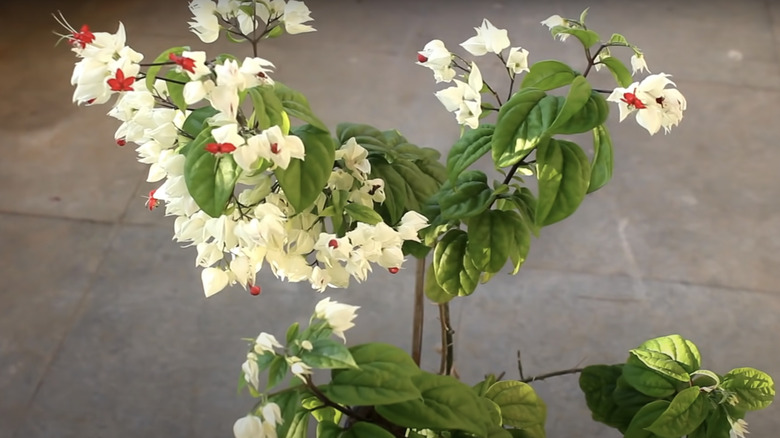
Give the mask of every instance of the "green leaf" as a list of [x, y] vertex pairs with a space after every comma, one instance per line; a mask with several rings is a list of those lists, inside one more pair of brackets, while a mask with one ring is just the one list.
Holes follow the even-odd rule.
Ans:
[[630, 415], [627, 419], [619, 413], [619, 406], [612, 396], [617, 386], [617, 381], [622, 373], [622, 365], [592, 365], [584, 368], [579, 377], [579, 386], [585, 395], [587, 407], [591, 410], [593, 420], [601, 422], [615, 428], [620, 428], [628, 425], [631, 419]]
[[496, 210], [487, 210], [469, 220], [468, 225], [468, 240], [467, 249], [472, 261], [477, 269], [492, 273], [499, 272], [506, 263], [512, 246], [514, 242], [514, 230], [512, 226], [517, 215], [513, 212]]
[[286, 376], [289, 369], [289, 365], [286, 361], [284, 356], [275, 356], [271, 363], [268, 374], [267, 391], [274, 387], [282, 381]]
[[525, 429], [508, 429], [513, 438], [546, 438], [546, 433], [543, 426], [539, 425], [533, 427]]
[[374, 209], [360, 204], [352, 203], [348, 203], [345, 207], [345, 212], [355, 221], [367, 223], [371, 225], [374, 225], [382, 221], [382, 217]]
[[523, 79], [521, 86], [522, 89], [533, 87], [542, 90], [549, 90], [561, 87], [570, 84], [578, 74], [567, 65], [559, 61], [551, 60], [535, 62], [530, 68], [528, 72]]
[[328, 134], [328, 128], [324, 123], [314, 115], [305, 96], [301, 93], [288, 87], [280, 82], [274, 81], [274, 92], [281, 102], [282, 106], [289, 116], [294, 117], [315, 127]]
[[[188, 74], [174, 70], [171, 70], [164, 76], [171, 81], [166, 82], [168, 93], [172, 103], [180, 110], [185, 110], [188, 108], [183, 94], [184, 84], [190, 80]], [[175, 81], [177, 82], [170, 82]]]
[[316, 436], [318, 438], [340, 438], [341, 434], [343, 433], [343, 429], [338, 425], [332, 422], [327, 421], [323, 421], [318, 423], [317, 427]]
[[497, 377], [493, 374], [486, 375], [484, 380], [472, 386], [472, 389], [480, 396], [484, 396], [490, 387], [497, 382]]
[[590, 178], [590, 167], [587, 157], [580, 147], [574, 143], [562, 140], [551, 139], [541, 145], [536, 155], [539, 192], [535, 221], [538, 226], [545, 226], [557, 222], [571, 215], [578, 207], [586, 195]]
[[531, 230], [526, 221], [522, 218], [518, 212], [506, 212], [509, 214], [504, 217], [507, 219], [509, 226], [512, 230], [512, 241], [510, 242], [509, 255], [513, 267], [512, 274], [516, 274], [526, 259], [530, 249], [531, 239]]
[[593, 129], [594, 155], [591, 164], [591, 175], [587, 193], [593, 193], [608, 183], [612, 179], [613, 165], [613, 147], [611, 137], [607, 129], [606, 125], [600, 125]]
[[[269, 397], [269, 401], [275, 403], [279, 406], [282, 417], [285, 421], [282, 423], [277, 425], [276, 430], [279, 437], [286, 437], [289, 431], [293, 428], [295, 416], [301, 411], [300, 396], [299, 392], [292, 390], [278, 393]], [[304, 410], [303, 410], [304, 417], [308, 413]]]
[[697, 370], [701, 367], [701, 357], [697, 347], [690, 341], [677, 334], [655, 338], [644, 342], [638, 347], [642, 349], [662, 353], [679, 363], [683, 367], [687, 373], [691, 373]]
[[633, 83], [633, 78], [631, 73], [625, 65], [617, 58], [610, 56], [600, 59], [599, 62], [605, 65], [612, 74], [620, 87], [627, 88]]
[[450, 376], [445, 376], [424, 372], [412, 377], [423, 398], [412, 399], [404, 402], [376, 407], [377, 412], [390, 421], [403, 427], [426, 428], [441, 430], [460, 430], [480, 436], [486, 435], [490, 415], [484, 405], [470, 387]]
[[305, 149], [305, 160], [292, 159], [286, 169], [276, 168], [274, 173], [287, 199], [297, 212], [303, 211], [313, 203], [322, 191], [331, 173], [335, 157], [335, 147], [329, 134], [311, 125], [303, 125], [292, 130], [292, 134], [299, 137], [303, 142]]
[[403, 178], [389, 163], [381, 162], [372, 162], [371, 173], [371, 178], [381, 178], [385, 183], [385, 200], [382, 205], [382, 209], [386, 211], [387, 217], [390, 223], [397, 223], [404, 213], [406, 203], [409, 195], [407, 191], [407, 185]]
[[624, 435], [624, 438], [663, 438], [645, 429], [658, 419], [666, 410], [669, 406], [671, 402], [664, 400], [657, 400], [646, 405], [641, 409], [637, 413], [632, 420]]
[[[292, 418], [288, 417], [284, 417], [285, 422], [283, 426], [288, 427], [287, 432], [285, 435], [278, 433], [279, 438], [308, 438], [309, 413], [305, 410], [298, 410]], [[277, 426], [277, 431], [279, 431], [279, 426]]]
[[274, 92], [274, 89], [270, 86], [257, 86], [246, 90], [253, 104], [254, 110], [250, 124], [253, 125], [255, 129], [264, 130], [274, 126], [282, 126], [284, 123], [284, 118], [282, 114], [284, 110], [282, 103]]
[[450, 295], [459, 296], [470, 295], [475, 289], [479, 280], [480, 271], [474, 264], [467, 252], [468, 237], [466, 232], [458, 229], [452, 229], [443, 236], [434, 249], [433, 270], [437, 283]]
[[710, 413], [715, 408], [708, 401], [706, 396], [702, 396], [699, 387], [695, 386], [683, 390], [676, 395], [668, 407], [650, 426], [646, 427], [647, 430], [660, 436], [669, 437], [680, 437], [689, 434], [698, 428], [705, 420]]
[[629, 43], [628, 42], [624, 36], [620, 34], [614, 33], [609, 40], [608, 43], [613, 43], [629, 45]]
[[658, 351], [654, 351], [643, 348], [629, 350], [631, 354], [642, 362], [649, 368], [674, 379], [683, 382], [690, 382], [690, 376], [683, 366], [668, 355]]
[[345, 432], [340, 435], [340, 438], [393, 438], [396, 436], [385, 429], [375, 424], [366, 422], [356, 422], [349, 427]]
[[350, 351], [359, 369], [336, 370], [332, 371], [332, 381], [322, 389], [333, 401], [346, 405], [378, 405], [402, 402], [411, 399], [419, 398], [421, 394], [410, 377], [420, 373], [419, 369], [409, 355], [399, 348], [388, 344], [378, 343], [370, 343], [352, 347]]
[[226, 154], [218, 157], [204, 149], [207, 144], [215, 141], [211, 135], [211, 129], [207, 128], [202, 131], [195, 140], [189, 143], [184, 165], [184, 173], [185, 183], [190, 194], [200, 208], [211, 217], [217, 217], [221, 216], [234, 188], [241, 171], [230, 154]]
[[729, 391], [736, 393], [738, 401], [735, 407], [743, 410], [750, 411], [763, 409], [771, 404], [775, 395], [773, 379], [767, 374], [754, 368], [744, 367], [733, 369], [723, 376], [721, 387]]
[[577, 113], [581, 111], [591, 97], [592, 93], [592, 89], [587, 79], [583, 76], [577, 76], [571, 84], [568, 94], [555, 119], [548, 130], [554, 131], [563, 126]]
[[[164, 51], [156, 58], [152, 62], [152, 64], [161, 64], [171, 62], [169, 57], [171, 53], [179, 55], [184, 51], [188, 51], [191, 49], [187, 46], [181, 46], [179, 47], [174, 47]], [[146, 72], [145, 85], [148, 91], [153, 92], [155, 82], [159, 73], [164, 65], [153, 65], [148, 67]]]
[[437, 304], [442, 304], [451, 301], [456, 295], [450, 294], [440, 286], [436, 279], [433, 263], [430, 263], [426, 272], [424, 290], [426, 297], [433, 302]]
[[292, 344], [295, 339], [297, 339], [299, 332], [300, 327], [299, 323], [295, 322], [288, 329], [286, 333], [286, 343], [288, 344]]
[[548, 138], [545, 134], [557, 115], [558, 111], [559, 98], [554, 96], [548, 96], [541, 90], [534, 88], [525, 88], [514, 94], [511, 99], [504, 104], [499, 111], [495, 129], [492, 139], [492, 157], [497, 167], [505, 167], [510, 166], [522, 160], [540, 143]]
[[604, 97], [599, 92], [591, 91], [590, 96], [580, 110], [572, 114], [565, 123], [557, 126], [554, 130], [550, 130], [550, 134], [575, 134], [587, 132], [600, 125], [606, 122], [609, 112], [609, 107]]
[[358, 368], [347, 347], [340, 342], [330, 339], [317, 339], [312, 341], [312, 350], [302, 350], [300, 356], [301, 360], [313, 368], [322, 369]]
[[454, 185], [459, 175], [491, 149], [492, 138], [495, 127], [494, 125], [482, 125], [475, 129], [467, 131], [451, 148], [447, 158], [447, 171], [450, 182]]
[[651, 397], [660, 398], [668, 397], [676, 392], [676, 386], [671, 380], [650, 369], [635, 357], [631, 356], [623, 368], [623, 377], [627, 383], [641, 393]]
[[[689, 435], [689, 438], [730, 438], [731, 423], [728, 420], [728, 416], [721, 407], [712, 411], [704, 424], [700, 426], [698, 430], [697, 429], [698, 435]], [[699, 431], [704, 431], [704, 433], [700, 433]]]
[[546, 407], [530, 385], [517, 381], [506, 380], [497, 382], [491, 386], [485, 395], [485, 397], [493, 401], [500, 407], [501, 415], [504, 424], [523, 429], [530, 428], [539, 425], [544, 425], [546, 418]]
[[193, 138], [197, 137], [199, 133], [203, 130], [207, 119], [217, 114], [219, 111], [210, 106], [199, 108], [191, 112], [182, 125], [182, 130]]
[[600, 40], [600, 36], [596, 32], [589, 30], [575, 28], [571, 28], [567, 26], [556, 26], [551, 29], [552, 36], [556, 36], [560, 34], [569, 34], [574, 36], [581, 41], [581, 42], [586, 49], [590, 48]]
[[452, 219], [459, 220], [475, 216], [486, 210], [492, 201], [493, 191], [487, 184], [487, 177], [482, 171], [466, 171], [460, 175], [453, 189], [450, 185], [446, 185], [447, 190], [443, 190], [438, 197], [438, 202], [440, 206], [442, 218], [447, 220]]

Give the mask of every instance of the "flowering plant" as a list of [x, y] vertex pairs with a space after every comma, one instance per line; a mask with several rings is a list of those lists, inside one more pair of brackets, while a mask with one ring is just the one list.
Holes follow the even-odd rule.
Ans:
[[[392, 345], [373, 343], [346, 347], [345, 332], [354, 326], [357, 307], [323, 298], [305, 328], [295, 321], [280, 341], [268, 332], [251, 339], [239, 382], [259, 401], [233, 426], [236, 437], [306, 437], [310, 416], [318, 422], [317, 436], [543, 437], [547, 407], [528, 382], [565, 373], [581, 372], [580, 384], [594, 419], [620, 430], [627, 437], [716, 437], [745, 434], [745, 412], [767, 407], [774, 397], [773, 380], [753, 368], [739, 368], [722, 375], [702, 368], [697, 346], [677, 334], [655, 338], [632, 350], [626, 364], [600, 365], [508, 381], [491, 374], [471, 388], [453, 376], [454, 349], [447, 302], [472, 293], [509, 263], [516, 274], [527, 257], [532, 234], [573, 214], [586, 196], [610, 182], [613, 143], [606, 125], [610, 102], [617, 103], [621, 121], [631, 114], [651, 135], [679, 124], [688, 103], [665, 72], [634, 81], [634, 74], [649, 71], [642, 51], [618, 33], [605, 40], [586, 26], [586, 10], [577, 20], [553, 16], [542, 22], [561, 41], [573, 36], [583, 47], [586, 65], [582, 73], [555, 59], [529, 63], [529, 50], [511, 45], [507, 32], [486, 19], [460, 47], [474, 57], [495, 56], [506, 70], [507, 92], [484, 79], [477, 64], [449, 50], [441, 40], [432, 40], [418, 52], [417, 63], [432, 70], [436, 82], [452, 85], [434, 94], [462, 128], [443, 165], [436, 150], [415, 145], [398, 132], [356, 123], [341, 123], [333, 133], [314, 113], [304, 95], [273, 78], [273, 63], [258, 56], [259, 42], [282, 35], [314, 31], [308, 7], [301, 1], [192, 0], [192, 31], [206, 44], [222, 36], [251, 45], [252, 57], [214, 56], [185, 47], [169, 48], [149, 63], [127, 44], [122, 23], [115, 33], [92, 32], [87, 25], [77, 29], [58, 17], [68, 32], [65, 36], [79, 60], [73, 70], [74, 102], [87, 105], [105, 104], [117, 95], [109, 114], [122, 122], [115, 135], [118, 146], [136, 142], [139, 161], [149, 165], [148, 182], [162, 183], [148, 194], [148, 209], [164, 205], [166, 215], [175, 216], [174, 240], [195, 247], [206, 297], [236, 284], [255, 295], [262, 293], [255, 276], [266, 265], [278, 279], [307, 283], [318, 292], [364, 280], [377, 265], [396, 274], [410, 255], [419, 261], [412, 355]], [[420, 369], [423, 294], [441, 307], [442, 359], [438, 374]], [[617, 88], [610, 90], [593, 89], [587, 77], [604, 67], [615, 77]], [[472, 166], [489, 153], [502, 178], [488, 184], [488, 176]], [[593, 148], [591, 158], [574, 140], [590, 132]], [[631, 71], [610, 51], [623, 48], [631, 51]], [[332, 370], [327, 384], [314, 383], [314, 370]], [[536, 178], [536, 194], [522, 178]], [[270, 392], [285, 381], [288, 387]]]

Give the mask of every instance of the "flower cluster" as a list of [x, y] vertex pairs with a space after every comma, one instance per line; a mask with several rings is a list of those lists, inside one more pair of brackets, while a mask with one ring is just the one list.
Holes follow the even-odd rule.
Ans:
[[[477, 65], [473, 62], [468, 65], [463, 64], [463, 58], [450, 52], [441, 40], [432, 40], [424, 46], [423, 50], [418, 52], [417, 64], [427, 67], [433, 71], [436, 82], [454, 82], [455, 86], [436, 92], [435, 95], [448, 111], [454, 113], [459, 124], [473, 128], [478, 126], [483, 110], [481, 94], [484, 85], [481, 73]], [[474, 30], [478, 33], [459, 45], [474, 56], [482, 56], [492, 52], [505, 64], [509, 77], [514, 80], [515, 75], [528, 70], [528, 51], [520, 47], [511, 47], [505, 59], [502, 52], [511, 46], [507, 30], [496, 28], [489, 20], [484, 19], [482, 25]], [[456, 69], [462, 70], [466, 82], [456, 79]]]
[[662, 73], [648, 76], [640, 82], [636, 82], [625, 88], [617, 87], [606, 100], [618, 103], [620, 115], [620, 121], [624, 120], [628, 115], [636, 111], [636, 121], [652, 135], [659, 131], [662, 126], [665, 132], [669, 132], [673, 126], [677, 126], [682, 119], [687, 103], [683, 95], [676, 88], [667, 89], [666, 85], [675, 85], [672, 81], [667, 78], [671, 75]]
[[234, 424], [233, 429], [235, 438], [255, 438], [259, 437], [272, 438], [277, 438], [276, 426], [283, 424], [283, 418], [279, 406], [275, 403], [269, 402], [255, 412], [238, 419]]
[[[287, 169], [293, 161], [306, 160], [306, 148], [301, 138], [291, 133], [286, 112], [274, 123], [261, 125], [256, 118], [243, 115], [242, 100], [253, 90], [274, 88], [273, 63], [260, 57], [208, 59], [206, 52], [171, 48], [152, 64], [141, 65], [142, 55], [126, 45], [125, 29], [121, 22], [117, 33], [92, 32], [84, 25], [79, 31], [60, 19], [70, 34], [65, 36], [80, 60], [75, 66], [72, 81], [76, 87], [73, 100], [80, 104], [102, 104], [119, 95], [108, 114], [122, 122], [115, 134], [117, 144], [137, 143], [138, 161], [149, 165], [147, 181], [162, 184], [150, 192], [147, 202], [149, 209], [164, 205], [166, 215], [175, 216], [174, 239], [197, 249], [196, 265], [204, 268], [201, 277], [205, 294], [210, 297], [230, 284], [238, 284], [259, 295], [256, 274], [266, 263], [277, 277], [295, 282], [308, 281], [315, 290], [348, 286], [351, 277], [363, 282], [375, 263], [396, 273], [405, 260], [401, 247], [405, 240], [418, 240], [417, 232], [428, 224], [420, 214], [407, 213], [398, 224], [352, 222], [348, 229], [328, 231], [326, 205], [332, 192], [346, 193], [346, 203], [372, 208], [385, 200], [383, 179], [368, 177], [371, 170], [367, 151], [352, 138], [337, 150], [330, 179], [314, 202], [305, 211], [295, 211], [275, 177], [275, 171]], [[205, 42], [213, 42], [223, 28], [229, 35], [268, 37], [282, 22], [288, 34], [315, 30], [304, 23], [310, 20], [308, 8], [300, 1], [219, 1], [197, 0], [190, 2], [192, 31]], [[236, 166], [236, 188], [218, 214], [205, 212], [188, 186], [186, 149], [204, 135], [207, 140], [201, 147], [219, 163]], [[187, 122], [197, 108], [212, 110], [194, 133]], [[159, 74], [162, 67], [169, 69], [166, 75]]]
[[290, 34], [295, 34], [314, 31], [315, 29], [309, 25], [303, 24], [311, 20], [309, 8], [301, 1], [290, 0], [250, 1], [228, 0], [220, 0], [216, 2], [209, 0], [194, 0], [189, 5], [194, 20], [189, 23], [192, 30], [203, 42], [208, 43], [216, 41], [225, 25], [234, 22], [242, 35], [251, 35], [263, 24], [267, 32], [280, 22], [284, 22], [285, 31]]

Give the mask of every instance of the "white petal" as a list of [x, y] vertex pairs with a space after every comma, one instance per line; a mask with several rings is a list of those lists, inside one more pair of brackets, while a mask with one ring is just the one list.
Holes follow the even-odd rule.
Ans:
[[219, 292], [225, 288], [229, 282], [229, 278], [226, 272], [218, 268], [207, 268], [202, 271], [201, 276], [203, 286], [206, 297], [209, 297]]

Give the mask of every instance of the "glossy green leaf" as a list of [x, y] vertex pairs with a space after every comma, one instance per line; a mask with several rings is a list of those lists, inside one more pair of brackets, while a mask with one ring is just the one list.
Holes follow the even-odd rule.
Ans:
[[185, 183], [190, 194], [200, 208], [211, 217], [217, 217], [221, 216], [234, 188], [241, 171], [230, 154], [226, 154], [218, 157], [204, 149], [207, 144], [214, 141], [209, 129], [204, 129], [188, 147], [184, 167], [184, 173]]
[[614, 33], [610, 38], [608, 42], [610, 43], [614, 43], [627, 45], [629, 44], [625, 37], [624, 36], [620, 34]]
[[401, 426], [417, 428], [428, 428], [436, 430], [460, 430], [480, 436], [486, 435], [490, 415], [485, 406], [471, 388], [453, 377], [422, 372], [412, 378], [422, 394], [422, 398], [412, 399], [404, 402], [376, 407], [377, 413], [392, 422]]
[[580, 147], [574, 143], [562, 140], [552, 139], [540, 145], [536, 156], [539, 191], [535, 220], [537, 226], [545, 226], [559, 221], [571, 215], [578, 207], [586, 195], [590, 178], [590, 166], [587, 157]]
[[187, 110], [187, 105], [183, 94], [184, 84], [190, 80], [188, 74], [174, 70], [169, 70], [165, 76], [165, 78], [169, 80], [166, 84], [170, 100], [179, 110]]
[[251, 120], [251, 125], [262, 131], [273, 126], [281, 126], [285, 123], [283, 115], [284, 111], [282, 103], [274, 92], [274, 89], [270, 86], [257, 86], [246, 90], [252, 102], [254, 110]]
[[631, 73], [622, 61], [614, 57], [610, 56], [601, 59], [599, 62], [605, 65], [612, 74], [620, 87], [627, 88], [633, 83], [633, 78]]
[[683, 382], [690, 382], [690, 376], [683, 366], [668, 355], [658, 351], [654, 351], [643, 348], [629, 350], [631, 354], [642, 362], [649, 368], [674, 379]]
[[681, 391], [676, 395], [667, 408], [652, 424], [646, 427], [647, 430], [660, 436], [669, 437], [681, 437], [694, 431], [703, 423], [714, 407], [701, 392], [699, 387], [693, 386]]
[[721, 387], [736, 394], [738, 399], [736, 408], [748, 411], [764, 409], [771, 404], [774, 398], [775, 394], [773, 379], [767, 374], [754, 368], [744, 367], [734, 369], [725, 374], [723, 378]]
[[399, 158], [390, 165], [398, 174], [402, 178], [407, 194], [404, 206], [405, 210], [410, 210], [417, 211], [421, 209], [421, 205], [428, 199], [436, 193], [441, 184], [437, 179], [422, 170], [417, 163], [405, 158]]
[[480, 271], [473, 263], [467, 251], [468, 236], [466, 232], [458, 229], [452, 229], [443, 236], [434, 249], [433, 270], [437, 283], [450, 295], [459, 296], [471, 295], [479, 282]]
[[332, 139], [328, 133], [310, 125], [303, 125], [292, 130], [292, 134], [299, 137], [303, 142], [305, 149], [305, 160], [292, 159], [286, 169], [276, 168], [274, 173], [287, 199], [297, 212], [303, 211], [313, 203], [322, 191], [331, 173], [335, 157], [335, 148]]
[[[294, 425], [294, 418], [301, 410], [300, 399], [300, 395], [298, 391], [286, 391], [270, 396], [269, 401], [278, 404], [282, 418], [286, 420], [282, 423], [277, 425], [276, 430], [279, 437], [286, 437], [288, 433]], [[303, 415], [307, 414], [304, 410]]]
[[275, 356], [271, 362], [268, 373], [268, 377], [267, 388], [269, 390], [279, 384], [286, 376], [289, 370], [289, 366], [284, 356]]
[[[553, 122], [549, 128], [551, 131], [555, 131], [559, 128], [565, 126], [574, 115], [581, 111], [591, 97], [592, 89], [587, 79], [583, 76], [576, 76], [572, 82], [569, 91], [563, 104], [559, 110]], [[571, 129], [567, 129], [569, 132]]]
[[594, 155], [591, 164], [591, 175], [587, 193], [594, 192], [604, 186], [611, 180], [613, 171], [613, 149], [612, 140], [606, 125], [600, 125], [593, 129]]
[[[593, 420], [598, 421], [613, 427], [618, 428], [627, 424], [626, 420], [623, 416], [618, 415], [619, 407], [617, 403], [612, 396], [617, 386], [617, 379], [622, 375], [622, 365], [592, 365], [584, 368], [579, 377], [579, 385], [585, 396], [587, 405], [591, 412]], [[627, 419], [630, 423], [631, 416]]]
[[549, 132], [559, 134], [576, 134], [590, 131], [594, 128], [605, 123], [609, 114], [609, 107], [607, 102], [601, 94], [595, 91], [591, 91], [590, 96], [582, 107], [571, 115], [566, 122], [559, 125], [553, 130]]
[[494, 210], [487, 210], [469, 220], [468, 225], [468, 240], [467, 249], [473, 263], [480, 270], [492, 273], [499, 272], [506, 263], [514, 241], [513, 216], [518, 215], [513, 212]]
[[394, 169], [392, 165], [382, 161], [372, 162], [371, 174], [371, 178], [381, 178], [385, 183], [385, 201], [382, 203], [381, 210], [386, 212], [389, 223], [397, 223], [404, 213], [407, 200], [409, 195], [406, 183], [401, 175]]
[[343, 343], [330, 339], [316, 339], [311, 342], [313, 348], [310, 350], [302, 350], [300, 354], [301, 360], [310, 366], [316, 369], [324, 369], [359, 368], [355, 362], [348, 349]]
[[210, 106], [206, 106], [195, 110], [190, 113], [185, 120], [182, 126], [183, 131], [193, 138], [197, 137], [199, 133], [203, 130], [207, 119], [217, 114], [219, 111]]
[[375, 424], [366, 422], [356, 422], [340, 435], [340, 438], [393, 438], [396, 436], [385, 429]]
[[484, 380], [472, 386], [472, 389], [480, 396], [484, 396], [490, 387], [498, 381], [496, 376], [493, 374], [486, 375]]
[[595, 31], [576, 28], [571, 28], [567, 26], [556, 26], [551, 29], [552, 36], [556, 36], [560, 34], [569, 34], [575, 36], [583, 45], [587, 49], [599, 42], [600, 37]]
[[566, 64], [559, 61], [551, 60], [544, 60], [532, 64], [522, 81], [521, 88], [524, 89], [531, 87], [542, 90], [549, 90], [561, 87], [570, 84], [578, 74]]
[[524, 429], [508, 429], [508, 430], [513, 438], [546, 438], [546, 433], [543, 426], [539, 425]]
[[349, 350], [360, 369], [333, 370], [331, 382], [322, 388], [331, 400], [347, 405], [378, 405], [396, 403], [421, 397], [421, 393], [410, 378], [419, 373], [419, 369], [409, 355], [400, 348], [388, 344], [378, 343], [370, 343], [353, 347]]
[[491, 144], [495, 125], [482, 125], [475, 129], [467, 131], [451, 148], [447, 158], [447, 169], [449, 180], [454, 185], [458, 176], [472, 164], [491, 150]]
[[673, 334], [648, 340], [642, 343], [639, 347], [641, 349], [662, 353], [668, 356], [682, 366], [688, 374], [698, 370], [701, 366], [701, 357], [697, 347], [690, 341], [677, 334]]
[[436, 279], [433, 263], [430, 263], [426, 271], [424, 287], [424, 293], [428, 299], [437, 304], [442, 304], [450, 301], [458, 295], [450, 294], [441, 287]]
[[286, 332], [286, 337], [285, 337], [287, 345], [288, 344], [292, 344], [295, 339], [297, 339], [299, 332], [300, 327], [299, 323], [295, 322], [290, 326]]
[[382, 217], [372, 208], [360, 204], [350, 203], [345, 206], [344, 211], [355, 221], [363, 222], [372, 225], [382, 222]]
[[529, 252], [531, 243], [531, 235], [532, 231], [527, 223], [518, 212], [513, 211], [508, 213], [505, 217], [512, 231], [511, 235], [512, 239], [509, 250], [509, 257], [513, 266], [512, 275], [516, 274], [525, 261]]
[[[308, 438], [309, 413], [305, 410], [298, 410], [293, 417], [284, 417], [285, 422], [284, 426], [288, 428], [286, 434], [278, 433], [278, 438]], [[277, 432], [279, 431], [279, 426], [277, 426]]]
[[326, 421], [322, 421], [317, 424], [316, 435], [317, 438], [340, 438], [343, 432], [343, 430], [339, 425], [332, 422]]
[[494, 383], [486, 393], [485, 397], [491, 400], [500, 407], [501, 417], [504, 424], [523, 429], [530, 428], [539, 425], [543, 426], [546, 420], [546, 407], [530, 385], [522, 382], [509, 380], [505, 380]]
[[487, 177], [482, 171], [466, 171], [461, 174], [454, 187], [440, 194], [438, 200], [441, 210], [442, 217], [447, 220], [451, 219], [460, 220], [478, 215], [485, 211], [489, 206], [493, 197], [493, 190], [487, 185]]
[[641, 393], [651, 397], [660, 398], [668, 397], [676, 392], [676, 386], [670, 378], [666, 378], [655, 371], [650, 369], [640, 361], [632, 356], [623, 368], [623, 377], [629, 385]]
[[548, 96], [541, 90], [534, 88], [527, 88], [520, 91], [502, 106], [499, 112], [494, 133], [492, 139], [492, 157], [497, 168], [510, 166], [522, 160], [541, 143], [548, 139], [547, 131], [557, 116], [559, 105], [563, 98]]
[[624, 435], [624, 438], [663, 438], [645, 429], [659, 418], [666, 410], [669, 406], [671, 402], [664, 400], [657, 400], [646, 405], [641, 409], [637, 413], [632, 420]]
[[191, 49], [187, 46], [180, 46], [171, 48], [164, 51], [156, 58], [151, 63], [159, 65], [152, 65], [146, 69], [145, 85], [148, 91], [153, 92], [154, 88], [154, 84], [160, 71], [164, 67], [163, 63], [171, 62], [170, 59], [170, 54], [173, 53], [177, 55], [181, 55], [183, 51], [188, 51]]
[[280, 82], [274, 81], [274, 92], [281, 102], [282, 106], [289, 116], [294, 117], [327, 133], [329, 128], [318, 118], [314, 114], [309, 105], [308, 101], [305, 96], [301, 93], [288, 87]]

